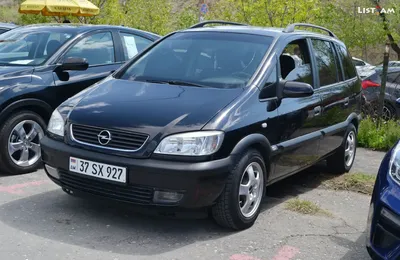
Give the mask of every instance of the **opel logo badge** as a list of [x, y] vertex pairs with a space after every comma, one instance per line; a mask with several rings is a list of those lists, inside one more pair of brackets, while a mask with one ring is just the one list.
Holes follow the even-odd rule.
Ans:
[[112, 139], [111, 133], [109, 131], [105, 130], [101, 131], [97, 136], [98, 138], [98, 142], [102, 145], [104, 146], [108, 144]]

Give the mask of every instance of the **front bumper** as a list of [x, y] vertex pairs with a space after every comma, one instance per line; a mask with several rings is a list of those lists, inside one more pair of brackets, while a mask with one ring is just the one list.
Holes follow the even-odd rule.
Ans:
[[[68, 145], [62, 142], [54, 140], [48, 137], [44, 137], [41, 142], [42, 155], [42, 159], [45, 164], [54, 168], [57, 170], [59, 177], [55, 177], [46, 170], [46, 172], [50, 179], [65, 189], [81, 194], [95, 195], [112, 199], [136, 204], [145, 205], [176, 206], [184, 208], [199, 208], [212, 205], [222, 192], [225, 186], [225, 181], [231, 169], [235, 158], [229, 157], [219, 160], [203, 162], [185, 162], [169, 161], [154, 159], [139, 159], [127, 158], [90, 151]], [[127, 168], [127, 184], [112, 183], [87, 176], [73, 173], [69, 171], [69, 156], [97, 162], [125, 167]], [[182, 199], [178, 202], [174, 203], [161, 203], [155, 202], [153, 197], [156, 191], [176, 192], [183, 195]]]
[[398, 98], [394, 103], [395, 111], [396, 109], [396, 114], [397, 118], [400, 118], [400, 98]]
[[[374, 259], [400, 259], [400, 185], [393, 180], [387, 173], [387, 167], [381, 167], [380, 172], [377, 179], [372, 198], [367, 231], [367, 247], [370, 254]], [[382, 164], [390, 157], [388, 155], [384, 160]]]

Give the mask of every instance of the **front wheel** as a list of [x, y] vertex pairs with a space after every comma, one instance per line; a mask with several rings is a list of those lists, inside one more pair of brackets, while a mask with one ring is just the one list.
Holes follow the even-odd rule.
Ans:
[[217, 202], [213, 207], [212, 210], [213, 217], [218, 224], [222, 226], [237, 230], [240, 230], [248, 228], [252, 226], [258, 217], [260, 210], [260, 206], [265, 193], [266, 177], [266, 168], [262, 157], [258, 151], [254, 150], [251, 150], [243, 155], [235, 167], [231, 172], [229, 176], [224, 190]]
[[28, 111], [21, 111], [7, 119], [0, 129], [0, 172], [3, 172], [11, 174], [20, 174], [35, 171], [40, 166], [41, 162], [40, 139], [44, 136], [45, 122], [38, 114]]
[[345, 137], [343, 141], [341, 146], [336, 150], [334, 154], [327, 158], [327, 162], [328, 168], [331, 172], [340, 174], [342, 173], [349, 172], [354, 162], [356, 153], [357, 145], [357, 132], [355, 126], [352, 124], [350, 124], [346, 132]]

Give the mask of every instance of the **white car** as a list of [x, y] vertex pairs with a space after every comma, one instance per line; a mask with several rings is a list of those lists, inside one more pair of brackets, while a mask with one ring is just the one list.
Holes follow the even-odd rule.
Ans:
[[363, 78], [367, 77], [367, 76], [371, 75], [375, 68], [376, 67], [360, 59], [353, 57], [352, 59], [355, 66], [360, 77]]

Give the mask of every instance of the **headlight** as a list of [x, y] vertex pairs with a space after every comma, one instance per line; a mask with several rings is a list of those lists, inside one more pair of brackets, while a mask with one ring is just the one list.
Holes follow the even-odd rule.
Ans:
[[399, 142], [394, 149], [390, 160], [389, 167], [389, 172], [393, 179], [397, 181], [398, 182], [400, 182], [400, 142]]
[[154, 152], [159, 154], [176, 155], [196, 156], [209, 155], [215, 153], [220, 147], [223, 141], [224, 133], [220, 131], [201, 131], [197, 132], [192, 132], [172, 135], [167, 137], [163, 139]]
[[52, 114], [51, 118], [50, 118], [47, 130], [52, 133], [59, 136], [63, 137], [64, 135], [64, 125], [65, 123], [63, 118], [57, 109], [52, 113]]

